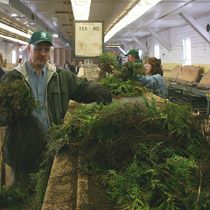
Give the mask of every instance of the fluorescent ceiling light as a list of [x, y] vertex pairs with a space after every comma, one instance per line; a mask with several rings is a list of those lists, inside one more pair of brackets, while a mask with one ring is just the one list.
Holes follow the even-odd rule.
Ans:
[[12, 27], [0, 22], [0, 28], [1, 28], [8, 31], [16, 34], [27, 38], [30, 38], [31, 35], [21, 31]]
[[58, 38], [58, 34], [54, 33], [53, 32], [53, 37], [56, 38]]
[[11, 16], [12, 17], [17, 17], [18, 15], [16, 13], [12, 13]]
[[139, 3], [135, 4], [137, 5], [133, 7], [120, 21], [115, 24], [113, 28], [106, 34], [104, 38], [104, 42], [106, 42], [118, 32], [125, 27], [137, 19], [145, 13], [151, 8], [161, 1], [162, 0], [140, 0]]
[[125, 56], [126, 54], [125, 50], [120, 47], [117, 48], [120, 50]]
[[77, 20], [88, 20], [89, 18], [89, 14], [90, 10], [91, 0], [71, 0], [72, 10], [73, 8], [74, 19]]
[[1, 3], [4, 4], [9, 5], [9, 0], [0, 0], [0, 5]]
[[105, 45], [105, 47], [110, 48], [117, 48], [121, 46], [119, 45]]
[[27, 45], [28, 43], [21, 40], [19, 40], [15, 38], [10, 37], [0, 34], [0, 37], [11, 41], [21, 43], [19, 44]]

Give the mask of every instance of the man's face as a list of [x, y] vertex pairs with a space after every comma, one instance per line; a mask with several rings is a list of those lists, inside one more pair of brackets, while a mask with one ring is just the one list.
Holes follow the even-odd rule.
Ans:
[[49, 57], [51, 49], [51, 45], [49, 43], [45, 42], [38, 43], [40, 44], [34, 45], [30, 44], [28, 47], [29, 61], [32, 66], [39, 69], [44, 67]]
[[135, 61], [135, 57], [132, 55], [128, 55], [128, 61], [130, 62], [134, 62]]

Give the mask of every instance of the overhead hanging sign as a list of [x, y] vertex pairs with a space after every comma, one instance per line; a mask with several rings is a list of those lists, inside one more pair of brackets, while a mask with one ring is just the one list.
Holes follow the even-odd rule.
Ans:
[[94, 22], [82, 21], [78, 21], [76, 22], [75, 23], [75, 56], [84, 57], [96, 57], [101, 55], [103, 51], [103, 26], [102, 22]]

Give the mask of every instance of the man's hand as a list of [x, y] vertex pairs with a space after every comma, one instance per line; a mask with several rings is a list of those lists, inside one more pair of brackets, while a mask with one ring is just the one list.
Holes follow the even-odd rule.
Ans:
[[95, 99], [97, 103], [108, 104], [112, 102], [112, 96], [110, 91], [104, 87], [97, 85], [98, 86], [94, 86], [93, 90], [93, 94]]

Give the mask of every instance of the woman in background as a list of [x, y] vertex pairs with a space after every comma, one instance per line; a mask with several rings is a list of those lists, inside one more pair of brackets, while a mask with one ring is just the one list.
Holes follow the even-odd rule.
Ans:
[[165, 98], [167, 92], [165, 83], [163, 77], [163, 72], [161, 64], [161, 59], [158, 59], [154, 57], [150, 57], [144, 61], [145, 73], [147, 75], [137, 75], [137, 80], [144, 86], [152, 90], [154, 94], [155, 94], [161, 97]]

